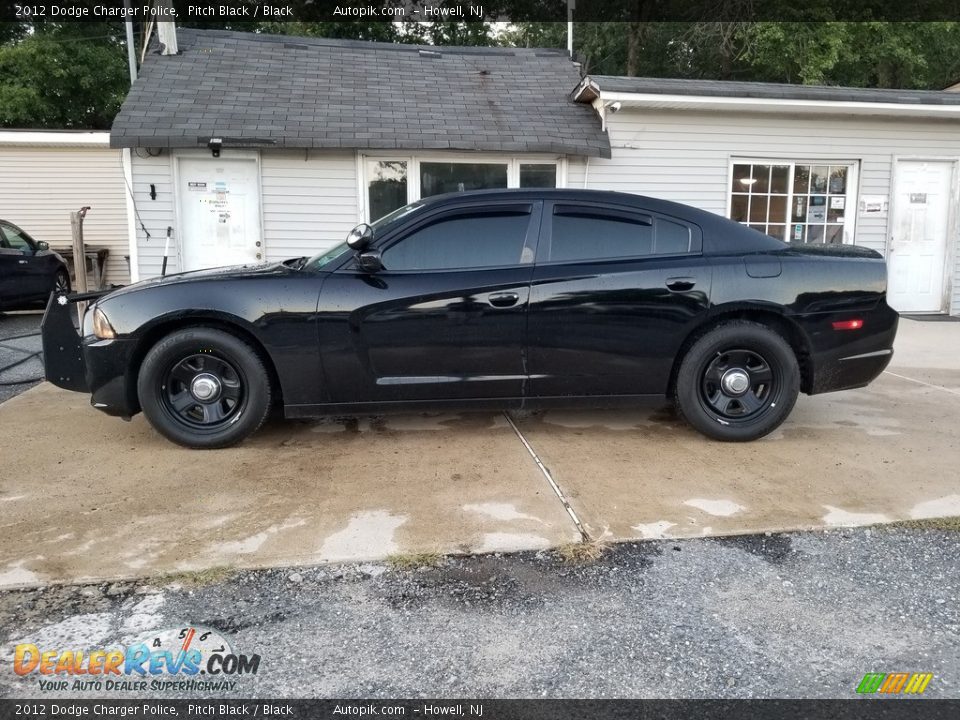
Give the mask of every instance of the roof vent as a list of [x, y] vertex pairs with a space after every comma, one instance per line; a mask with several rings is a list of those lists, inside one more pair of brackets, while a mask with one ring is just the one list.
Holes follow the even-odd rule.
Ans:
[[424, 58], [428, 58], [433, 59], [442, 57], [442, 53], [435, 51], [420, 49], [419, 51], [419, 55]]

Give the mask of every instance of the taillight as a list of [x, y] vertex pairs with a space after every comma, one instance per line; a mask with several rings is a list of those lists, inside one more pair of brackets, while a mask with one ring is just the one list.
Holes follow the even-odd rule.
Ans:
[[863, 319], [852, 319], [850, 320], [836, 321], [831, 324], [834, 330], [857, 330], [863, 327]]

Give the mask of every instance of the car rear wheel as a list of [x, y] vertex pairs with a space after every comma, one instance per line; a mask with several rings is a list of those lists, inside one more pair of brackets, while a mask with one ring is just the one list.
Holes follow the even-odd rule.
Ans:
[[190, 448], [222, 448], [238, 443], [256, 431], [267, 417], [271, 404], [271, 388], [269, 375], [260, 357], [247, 343], [233, 335], [217, 329], [199, 327], [177, 331], [164, 338], [149, 351], [143, 361], [138, 379], [138, 395], [144, 413], [153, 427], [170, 440]]
[[792, 410], [799, 392], [800, 379], [798, 362], [791, 347], [781, 335], [760, 323], [745, 321], [732, 321], [712, 329], [696, 341], [683, 358], [676, 380], [675, 401], [684, 418], [697, 430], [712, 438], [725, 441], [747, 441], [759, 438], [771, 432], [783, 422]]

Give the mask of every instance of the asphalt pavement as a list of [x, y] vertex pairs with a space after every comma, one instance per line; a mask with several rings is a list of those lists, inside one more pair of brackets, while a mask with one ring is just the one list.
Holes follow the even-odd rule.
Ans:
[[41, 357], [37, 354], [41, 349], [41, 342], [39, 334], [42, 311], [25, 311], [21, 312], [0, 312], [0, 403], [36, 385], [43, 378], [43, 366]]
[[[353, 564], [176, 576], [152, 584], [143, 581], [12, 590], [0, 593], [0, 696], [38, 696], [38, 674], [17, 678], [9, 668], [14, 644], [25, 641], [52, 648], [112, 647], [190, 623], [220, 631], [237, 653], [261, 655], [258, 673], [229, 677], [233, 689], [185, 693], [192, 697], [366, 697], [556, 697], [853, 698], [864, 673], [933, 672], [925, 697], [960, 698], [960, 628], [956, 525], [948, 522], [938, 529], [864, 528], [799, 533], [625, 543], [612, 546], [596, 561], [572, 565], [550, 551], [444, 558], [436, 568], [403, 570], [384, 564]], [[137, 692], [68, 692], [44, 691], [43, 698], [136, 697]], [[173, 699], [176, 691], [145, 694]]]

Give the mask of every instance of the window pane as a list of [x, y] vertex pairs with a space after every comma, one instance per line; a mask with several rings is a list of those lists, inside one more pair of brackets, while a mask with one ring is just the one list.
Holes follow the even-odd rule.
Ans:
[[826, 166], [816, 166], [812, 168], [811, 181], [811, 192], [822, 193], [827, 192], [828, 186], [828, 182], [829, 168]]
[[807, 196], [799, 195], [793, 199], [792, 218], [793, 222], [802, 222], [806, 220], [807, 200]]
[[29, 253], [33, 252], [32, 247], [24, 234], [13, 226], [6, 224], [2, 224], [2, 234], [6, 237], [8, 248], [19, 250]]
[[530, 217], [529, 213], [505, 213], [499, 214], [464, 215], [443, 219], [418, 230], [383, 252], [384, 267], [390, 271], [457, 269], [514, 265], [520, 263]]
[[652, 226], [647, 219], [638, 216], [636, 222], [626, 218], [593, 215], [555, 214], [553, 218], [550, 255], [550, 261], [570, 261], [590, 259], [607, 259], [649, 255], [653, 250], [653, 237]]
[[747, 220], [749, 195], [733, 195], [731, 205], [731, 219], [741, 222], [746, 222]]
[[751, 166], [747, 164], [734, 164], [731, 192], [748, 192], [751, 184]]
[[374, 221], [407, 204], [407, 163], [403, 161], [367, 161], [368, 196], [369, 220]]
[[767, 233], [771, 236], [779, 240], [785, 240], [786, 226], [784, 225], [769, 225], [768, 228]]
[[829, 193], [834, 194], [844, 194], [846, 191], [846, 185], [847, 167], [843, 166], [839, 167], [835, 166], [831, 168], [829, 186]]
[[520, 188], [556, 188], [556, 183], [557, 169], [555, 164], [520, 164]]
[[814, 195], [809, 198], [809, 203], [807, 211], [807, 222], [812, 223], [824, 223], [826, 219], [826, 196], [820, 196]]
[[779, 165], [772, 168], [770, 189], [771, 193], [784, 194], [789, 192], [788, 182], [789, 166]]
[[421, 198], [449, 192], [463, 192], [473, 190], [507, 188], [507, 165], [487, 163], [431, 163], [420, 164], [421, 186]]
[[783, 223], [786, 222], [787, 204], [787, 196], [771, 196], [769, 199], [769, 222]]
[[804, 165], [796, 165], [794, 173], [794, 193], [799, 193], [804, 194], [809, 192], [810, 166]]
[[826, 229], [826, 242], [830, 244], [839, 244], [843, 242], [843, 225], [828, 225]]
[[771, 168], [769, 165], [753, 165], [753, 176], [755, 180], [751, 187], [751, 193], [769, 193]]
[[824, 227], [819, 225], [811, 225], [807, 227], [806, 243], [823, 243], [824, 239]]
[[655, 254], [671, 254], [686, 253], [690, 251], [691, 235], [690, 228], [685, 225], [658, 217], [656, 221], [656, 238], [654, 250]]
[[767, 215], [767, 207], [768, 201], [767, 197], [759, 196], [752, 196], [751, 199], [750, 218], [750, 222], [755, 223], [765, 223]]

